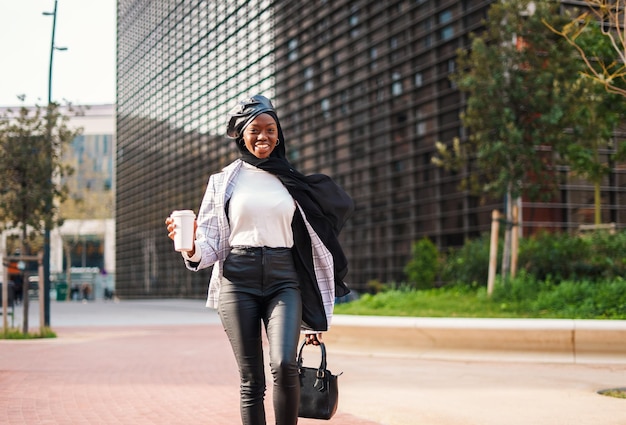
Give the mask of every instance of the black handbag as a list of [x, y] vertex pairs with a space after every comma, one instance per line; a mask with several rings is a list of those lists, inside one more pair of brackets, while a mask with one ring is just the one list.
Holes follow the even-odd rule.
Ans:
[[303, 367], [302, 351], [305, 345], [305, 340], [300, 345], [297, 361], [300, 381], [300, 399], [298, 417], [329, 420], [335, 413], [338, 405], [338, 390], [337, 377], [340, 375], [333, 375], [326, 367], [327, 363], [326, 358], [326, 349], [324, 343], [320, 343], [321, 355], [321, 362], [319, 368]]

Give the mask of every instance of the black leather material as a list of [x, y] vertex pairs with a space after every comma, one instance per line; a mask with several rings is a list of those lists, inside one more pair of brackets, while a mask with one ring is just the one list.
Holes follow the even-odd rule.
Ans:
[[326, 350], [324, 343], [320, 343], [321, 354], [321, 362], [318, 368], [303, 367], [303, 363], [302, 352], [305, 344], [304, 340], [300, 346], [297, 360], [300, 379], [300, 401], [298, 413], [298, 417], [329, 420], [335, 414], [338, 404], [338, 375], [333, 375], [331, 371], [327, 369]]
[[240, 139], [245, 128], [249, 124], [259, 115], [263, 113], [272, 113], [275, 117], [276, 112], [270, 100], [264, 96], [260, 95], [256, 95], [240, 102], [229, 112], [229, 119], [227, 127], [227, 136], [237, 139]]
[[244, 425], [266, 425], [264, 401], [266, 387], [261, 326], [264, 324], [269, 344], [270, 366], [273, 379], [273, 394], [274, 412], [277, 425], [295, 425], [297, 421], [297, 406], [299, 398], [299, 381], [296, 361], [301, 320], [301, 298], [297, 276], [290, 248], [244, 247], [233, 247], [224, 264], [218, 311], [236, 358], [240, 374], [241, 418]]

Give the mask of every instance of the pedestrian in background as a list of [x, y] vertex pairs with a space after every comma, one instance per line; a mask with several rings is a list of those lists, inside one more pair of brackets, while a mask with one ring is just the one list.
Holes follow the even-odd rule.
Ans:
[[[229, 339], [238, 365], [241, 382], [240, 396], [241, 416], [244, 425], [266, 424], [264, 405], [265, 383], [261, 329], [263, 324], [269, 344], [270, 365], [273, 378], [273, 396], [276, 425], [294, 425], [297, 420], [300, 387], [296, 359], [300, 331], [305, 333], [305, 343], [318, 345], [331, 322], [335, 298], [346, 295], [349, 291], [343, 280], [347, 272], [347, 262], [337, 238], [344, 223], [354, 208], [351, 198], [327, 176], [320, 174], [306, 176], [296, 171], [286, 159], [285, 140], [277, 114], [270, 100], [260, 94], [238, 103], [228, 116], [227, 135], [234, 139], [241, 157], [210, 178], [195, 225], [195, 242], [191, 251], [181, 252], [187, 267], [194, 272], [214, 265], [209, 285], [207, 306], [216, 308]], [[169, 237], [173, 239], [176, 231], [173, 220], [169, 217], [166, 221]]]

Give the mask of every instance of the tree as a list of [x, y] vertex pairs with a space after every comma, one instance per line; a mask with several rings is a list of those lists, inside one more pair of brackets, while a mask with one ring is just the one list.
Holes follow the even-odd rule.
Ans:
[[[72, 168], [62, 163], [62, 157], [65, 146], [82, 131], [68, 129], [69, 116], [63, 115], [57, 104], [51, 104], [50, 111], [41, 107], [30, 108], [22, 107], [16, 115], [10, 110], [4, 113], [0, 122], [0, 185], [3, 189], [0, 193], [0, 223], [8, 228], [22, 227], [25, 236], [27, 227], [39, 233], [44, 229], [44, 224], [58, 225], [57, 214], [57, 204], [67, 196], [67, 186], [60, 183], [62, 177], [72, 174]], [[49, 199], [53, 200], [51, 208], [47, 203]]]
[[[594, 187], [594, 224], [598, 225], [602, 223], [601, 210], [601, 184], [603, 180], [611, 171], [609, 160], [617, 160], [623, 157], [623, 153], [617, 152], [613, 154], [612, 137], [614, 129], [621, 119], [624, 109], [624, 103], [615, 98], [619, 96], [613, 93], [607, 93], [602, 85], [584, 75], [578, 80], [582, 90], [581, 94], [583, 98], [575, 112], [575, 121], [572, 128], [573, 141], [560, 148], [565, 163], [573, 175], [577, 175], [589, 181]], [[599, 152], [603, 149], [608, 152], [608, 160], [604, 161]]]
[[[565, 145], [572, 136], [563, 130], [571, 126], [572, 110], [579, 99], [575, 84], [581, 64], [574, 60], [574, 52], [567, 42], [550, 31], [543, 22], [551, 22], [555, 25], [566, 20], [558, 12], [558, 2], [535, 2], [528, 0], [510, 0], [495, 2], [489, 9], [485, 32], [480, 36], [472, 35], [471, 49], [458, 51], [457, 70], [450, 78], [467, 97], [466, 108], [461, 117], [463, 124], [470, 130], [468, 141], [455, 141], [452, 151], [443, 143], [437, 143], [438, 156], [432, 159], [436, 164], [454, 170], [465, 170], [468, 177], [465, 184], [468, 189], [483, 196], [505, 197], [508, 205], [506, 213], [507, 223], [512, 223], [512, 202], [523, 195], [532, 200], [551, 199], [557, 187], [554, 165], [557, 148]], [[506, 226], [502, 273], [508, 275], [510, 264], [510, 226]]]
[[588, 0], [584, 12], [578, 14], [569, 22], [558, 27], [546, 21], [546, 26], [565, 40], [577, 51], [585, 66], [581, 71], [580, 83], [583, 89], [586, 100], [578, 112], [578, 118], [573, 128], [577, 143], [571, 145], [564, 151], [573, 172], [587, 179], [594, 184], [594, 224], [601, 224], [601, 198], [600, 187], [602, 179], [611, 171], [608, 164], [602, 162], [598, 152], [601, 147], [615, 152], [610, 155], [614, 161], [626, 158], [626, 142], [614, 147], [611, 140], [613, 132], [624, 112], [624, 102], [620, 102], [619, 97], [626, 97], [626, 52], [625, 1]]
[[[69, 116], [63, 114], [57, 104], [52, 103], [46, 109], [38, 106], [31, 108], [21, 107], [17, 113], [7, 109], [0, 118], [0, 229], [21, 228], [21, 254], [30, 254], [30, 248], [28, 244], [29, 232], [31, 237], [41, 234], [47, 224], [51, 228], [61, 223], [57, 213], [57, 205], [67, 196], [67, 187], [60, 182], [63, 177], [71, 174], [72, 168], [62, 163], [62, 157], [65, 146], [81, 131], [68, 129]], [[72, 111], [70, 106], [67, 111]]]

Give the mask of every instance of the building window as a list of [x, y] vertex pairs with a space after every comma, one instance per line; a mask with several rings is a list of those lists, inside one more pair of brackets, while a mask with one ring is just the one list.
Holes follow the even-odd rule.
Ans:
[[399, 72], [394, 72], [392, 75], [392, 95], [397, 96], [401, 95], [403, 93], [403, 89], [402, 85], [401, 76]]
[[421, 121], [416, 124], [416, 133], [418, 136], [422, 136], [426, 133], [427, 129], [426, 123], [425, 121]]
[[449, 25], [441, 29], [440, 34], [441, 41], [442, 40], [447, 40], [451, 39], [454, 35], [454, 30], [453, 26]]
[[423, 40], [425, 50], [431, 47], [432, 45], [432, 38], [431, 34], [429, 34], [425, 36]]
[[297, 39], [290, 39], [288, 43], [288, 58], [290, 61], [294, 61], [298, 59], [298, 53], [297, 49], [298, 47], [298, 43]]
[[426, 119], [425, 119], [424, 115], [420, 110], [416, 110], [415, 114], [416, 128], [416, 135], [421, 136], [422, 136], [426, 133], [427, 129]]
[[327, 99], [322, 99], [321, 102], [320, 106], [323, 113], [324, 118], [330, 118], [331, 114], [330, 113], [330, 101]]
[[450, 10], [446, 10], [442, 12], [441, 12], [438, 17], [439, 24], [444, 24], [450, 22], [452, 19], [452, 13]]
[[415, 74], [415, 86], [417, 87], [421, 87], [423, 84], [423, 77], [422, 73], [419, 72]]
[[358, 7], [354, 4], [351, 9], [351, 14], [349, 18], [349, 24], [351, 29], [350, 32], [351, 37], [355, 38], [359, 36], [359, 20]]
[[305, 82], [304, 83], [304, 90], [308, 92], [308, 91], [312, 91], [314, 87], [313, 80], [313, 69], [312, 67], [308, 67], [306, 68], [305, 68], [303, 73]]
[[[456, 63], [453, 59], [449, 59], [447, 63], [447, 69], [449, 74], [454, 73], [456, 70]], [[456, 89], [457, 87], [456, 83], [450, 79], [448, 79], [450, 89], [451, 88]]]
[[370, 58], [370, 68], [372, 69], [376, 69], [377, 67], [377, 58], [378, 56], [376, 47], [372, 47], [370, 50], [369, 54]]

